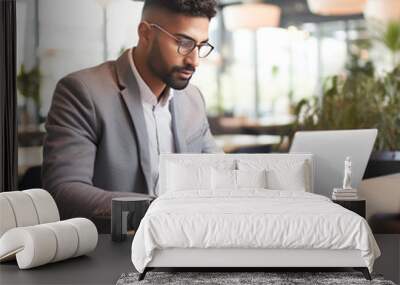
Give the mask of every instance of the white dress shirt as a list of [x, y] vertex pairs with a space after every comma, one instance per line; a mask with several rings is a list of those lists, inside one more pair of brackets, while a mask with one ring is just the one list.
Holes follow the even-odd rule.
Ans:
[[149, 144], [152, 173], [151, 174], [153, 181], [155, 181], [155, 186], [154, 193], [158, 193], [158, 173], [159, 155], [162, 153], [171, 153], [175, 152], [174, 140], [172, 130], [172, 118], [169, 106], [170, 101], [173, 97], [173, 90], [168, 88], [164, 92], [159, 102], [156, 96], [142, 78], [137, 70], [133, 60], [133, 52], [131, 52], [130, 63], [133, 73], [138, 83], [143, 108], [146, 127], [149, 139]]

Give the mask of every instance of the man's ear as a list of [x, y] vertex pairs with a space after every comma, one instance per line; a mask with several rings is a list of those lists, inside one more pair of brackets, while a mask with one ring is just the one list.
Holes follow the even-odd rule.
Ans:
[[149, 46], [152, 41], [152, 29], [150, 25], [146, 22], [142, 21], [139, 25], [138, 28], [138, 33], [140, 42], [141, 41], [147, 46]]

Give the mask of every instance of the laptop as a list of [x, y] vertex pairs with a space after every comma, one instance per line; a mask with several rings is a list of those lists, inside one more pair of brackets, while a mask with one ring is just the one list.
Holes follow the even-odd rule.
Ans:
[[323, 131], [301, 131], [296, 133], [290, 149], [290, 153], [309, 153], [313, 154], [314, 166], [314, 193], [330, 197], [334, 188], [342, 188], [344, 172], [344, 162], [347, 156], [351, 157], [352, 165], [352, 173], [351, 184], [353, 188], [357, 188], [361, 181], [365, 171], [377, 134], [377, 129], [361, 129], [357, 130], [345, 130]]

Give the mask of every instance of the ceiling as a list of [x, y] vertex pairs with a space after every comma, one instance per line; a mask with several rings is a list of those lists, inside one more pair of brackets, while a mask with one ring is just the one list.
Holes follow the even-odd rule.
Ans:
[[[242, 1], [234, 0], [217, 0], [220, 8], [231, 5], [240, 4], [246, 2], [262, 2], [277, 5], [282, 9], [281, 24], [282, 27], [287, 27], [291, 25], [297, 25], [305, 23], [317, 23], [335, 21], [341, 20], [362, 19], [363, 15], [361, 14], [349, 16], [321, 16], [311, 13], [309, 9], [308, 10], [307, 0], [247, 0]], [[132, 0], [135, 1], [144, 1], [142, 0]]]
[[[363, 15], [361, 14], [349, 16], [321, 16], [311, 13], [309, 9], [308, 10], [307, 0], [266, 0], [262, 1], [253, 1], [256, 2], [262, 2], [277, 5], [282, 9], [281, 26], [286, 27], [292, 25], [296, 25], [304, 23], [316, 23], [334, 21], [343, 20], [358, 19], [362, 19]], [[223, 7], [229, 5], [239, 4], [245, 2], [251, 2], [249, 1], [225, 0], [219, 0], [220, 7]]]

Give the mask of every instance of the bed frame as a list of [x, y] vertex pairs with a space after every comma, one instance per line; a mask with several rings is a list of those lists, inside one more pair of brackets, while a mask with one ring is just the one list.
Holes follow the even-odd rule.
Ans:
[[[183, 268], [188, 269], [201, 268], [213, 270], [219, 268], [229, 268], [235, 271], [258, 270], [276, 268], [285, 268], [289, 270], [292, 268], [307, 268], [311, 269], [320, 268], [353, 268], [362, 272], [367, 281], [372, 279], [359, 250], [341, 250], [319, 249], [273, 249], [227, 248], [212, 249], [176, 248], [169, 249], [162, 249], [155, 250], [153, 257], [143, 272], [139, 276], [139, 280], [143, 280], [148, 271], [158, 268]], [[160, 158], [160, 175], [159, 180], [160, 186], [165, 185], [166, 177], [166, 160], [183, 159], [189, 160], [196, 159], [211, 161], [215, 161], [223, 155], [219, 154], [179, 154], [179, 158], [176, 154], [163, 154]], [[309, 167], [308, 173], [309, 183], [307, 191], [314, 192], [314, 166], [311, 154], [268, 154], [268, 158], [276, 159], [288, 157], [306, 161]], [[259, 154], [230, 154], [229, 159], [235, 159], [248, 158], [253, 156], [259, 158], [263, 156]], [[164, 191], [161, 186], [159, 195]], [[228, 160], [228, 155], [223, 157]]]
[[372, 279], [359, 250], [341, 250], [319, 249], [235, 249], [231, 248], [223, 249], [204, 249], [182, 248], [173, 248], [171, 249], [155, 250], [152, 261], [148, 264], [143, 273], [139, 274], [139, 281], [144, 279], [147, 272], [159, 268], [183, 268], [187, 269], [198, 268], [206, 268], [211, 271], [214, 269], [227, 268], [237, 271], [254, 271], [255, 268], [259, 271], [265, 271], [265, 269], [278, 268], [286, 268], [289, 272], [291, 268], [308, 268], [312, 269], [319, 268], [339, 268], [348, 267], [362, 272], [367, 281]]

